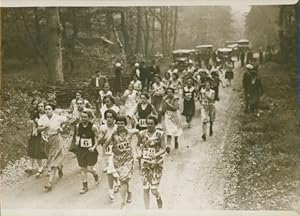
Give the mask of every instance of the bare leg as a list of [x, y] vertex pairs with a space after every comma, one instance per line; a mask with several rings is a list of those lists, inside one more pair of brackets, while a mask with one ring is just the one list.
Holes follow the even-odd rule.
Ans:
[[126, 198], [127, 190], [128, 186], [126, 182], [122, 182], [121, 180], [120, 195], [121, 193], [121, 208], [123, 208], [126, 202]]
[[150, 200], [149, 189], [144, 189], [144, 204], [146, 209], [149, 209], [150, 205]]

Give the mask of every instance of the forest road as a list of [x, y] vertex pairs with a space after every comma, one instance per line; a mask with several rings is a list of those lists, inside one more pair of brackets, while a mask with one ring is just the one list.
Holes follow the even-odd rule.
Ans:
[[[216, 103], [217, 114], [214, 129], [214, 134], [211, 138], [209, 135], [204, 143], [201, 138], [202, 132], [202, 126], [199, 111], [199, 103], [197, 103], [195, 116], [192, 123], [192, 128], [184, 127], [184, 133], [180, 138], [179, 149], [174, 151], [173, 144], [171, 154], [165, 157], [164, 167], [162, 179], [160, 186], [164, 209], [200, 210], [207, 209], [222, 209], [223, 203], [224, 170], [222, 168], [222, 153], [226, 137], [232, 135], [230, 130], [231, 120], [235, 113], [240, 108], [240, 103], [238, 93], [234, 90], [241, 84], [242, 74], [242, 69], [238, 66], [235, 70], [234, 79], [231, 87], [222, 88], [220, 85], [220, 101]], [[108, 190], [107, 177], [102, 171], [104, 165], [102, 160], [98, 161], [97, 169], [100, 171], [100, 184], [96, 186], [91, 175], [89, 177], [89, 192], [81, 196], [79, 192], [82, 187], [79, 168], [76, 159], [72, 153], [67, 153], [64, 163], [64, 174], [63, 178], [56, 181], [52, 192], [45, 192], [44, 187], [47, 183], [48, 178], [43, 174], [38, 180], [33, 176], [29, 177], [23, 182], [13, 187], [6, 188], [2, 188], [2, 201], [1, 206], [5, 209], [115, 209], [119, 209], [120, 205], [120, 194], [116, 194], [116, 198], [113, 202], [108, 199]], [[139, 173], [138, 167], [136, 162], [131, 182], [133, 199], [132, 203], [126, 205], [124, 209], [144, 209], [142, 181], [142, 177]], [[151, 194], [151, 198], [150, 208], [157, 208], [154, 197]]]

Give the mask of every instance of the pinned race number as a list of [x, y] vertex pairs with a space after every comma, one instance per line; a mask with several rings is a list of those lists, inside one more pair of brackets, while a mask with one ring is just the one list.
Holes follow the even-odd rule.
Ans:
[[139, 126], [142, 127], [147, 127], [146, 119], [139, 119]]
[[112, 154], [112, 151], [113, 145], [107, 145], [109, 146], [105, 147], [105, 154], [108, 155]]
[[126, 142], [122, 142], [117, 145], [118, 150], [121, 151], [121, 152], [130, 150], [129, 143], [125, 141]]
[[153, 159], [153, 157], [155, 153], [155, 149], [153, 148], [144, 148], [143, 151], [143, 159]]
[[92, 147], [92, 139], [87, 139], [81, 138], [80, 141], [80, 146], [86, 148], [88, 148]]

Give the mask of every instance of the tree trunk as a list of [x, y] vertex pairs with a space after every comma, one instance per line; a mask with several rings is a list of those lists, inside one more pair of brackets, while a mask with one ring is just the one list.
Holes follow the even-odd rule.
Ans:
[[175, 17], [174, 26], [173, 30], [174, 28], [173, 35], [172, 50], [175, 50], [176, 48], [177, 36], [177, 32], [178, 16], [178, 8], [176, 5], [175, 10]]
[[49, 78], [48, 80], [50, 84], [58, 84], [56, 83], [62, 84], [64, 81], [63, 73], [62, 54], [61, 40], [62, 28], [59, 18], [59, 13], [58, 8], [47, 8], [48, 22], [48, 72]]
[[138, 54], [143, 54], [142, 49], [142, 9], [141, 7], [137, 7], [137, 25], [136, 42], [135, 53]]
[[[37, 8], [35, 8], [33, 9], [34, 17], [35, 33], [35, 38], [37, 46], [40, 47], [41, 43], [40, 45], [40, 29], [39, 20]], [[38, 57], [36, 54], [34, 58], [35, 63], [38, 63]]]
[[123, 10], [121, 12], [121, 22], [122, 34], [123, 34], [125, 50], [127, 59], [130, 63], [130, 59], [132, 56], [131, 48], [130, 37], [128, 31], [128, 26], [126, 20], [126, 12], [127, 11]]
[[150, 31], [149, 27], [148, 12], [148, 8], [145, 8], [145, 14], [144, 12], [145, 20], [145, 26], [146, 28], [144, 42], [145, 40], [145, 49], [144, 47], [145, 53], [145, 57], [147, 58], [149, 54], [149, 31]]
[[156, 36], [155, 22], [156, 18], [155, 15], [156, 11], [154, 9], [153, 13], [152, 24], [152, 44], [150, 53], [152, 54], [155, 46]]

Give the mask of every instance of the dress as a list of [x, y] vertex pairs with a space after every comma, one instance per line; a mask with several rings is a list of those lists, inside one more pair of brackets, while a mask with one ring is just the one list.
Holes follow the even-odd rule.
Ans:
[[126, 112], [126, 116], [128, 116], [132, 117], [134, 114], [135, 108], [136, 110], [138, 96], [138, 92], [135, 90], [130, 91], [130, 90], [126, 89], [124, 93], [124, 97], [126, 97], [125, 106]]
[[195, 93], [195, 88], [193, 86], [189, 88], [190, 87], [186, 86], [183, 89], [183, 96], [185, 96], [185, 97], [190, 99], [186, 100], [185, 98], [183, 103], [184, 107], [183, 110], [182, 115], [187, 116], [194, 116], [195, 110], [195, 99], [194, 101]]
[[[44, 142], [42, 142], [41, 137], [41, 133], [37, 133], [36, 135], [33, 135], [33, 131], [32, 130], [28, 143], [27, 155], [31, 158], [36, 159], [46, 159], [45, 149]], [[38, 112], [32, 112], [31, 115], [31, 120], [35, 122], [33, 122], [37, 127], [37, 122], [40, 117]]]
[[63, 152], [63, 148], [60, 135], [59, 136], [58, 130], [60, 127], [61, 123], [65, 122], [67, 120], [65, 116], [61, 116], [55, 113], [53, 113], [51, 118], [49, 119], [47, 115], [45, 115], [41, 116], [38, 122], [39, 127], [40, 126], [49, 126], [47, 127], [49, 128], [42, 132], [43, 141], [45, 142], [45, 151], [47, 156], [49, 167], [58, 167], [62, 165], [63, 159], [64, 157]]
[[141, 146], [142, 158], [142, 166], [143, 184], [143, 188], [146, 189], [157, 189], [160, 183], [161, 177], [162, 177], [163, 165], [163, 156], [161, 155], [155, 158], [153, 158], [153, 154], [159, 152], [162, 147], [161, 144], [163, 138], [164, 140], [164, 135], [162, 131], [158, 130], [157, 130], [152, 134], [151, 134], [146, 130], [140, 132], [142, 142]]
[[178, 109], [175, 110], [169, 107], [167, 104], [168, 103], [174, 106], [177, 102], [178, 103], [179, 98], [175, 97], [171, 99], [166, 96], [164, 99], [163, 106], [165, 111], [164, 124], [164, 129], [167, 135], [172, 136], [180, 136], [182, 133], [183, 132], [182, 127], [182, 123], [179, 111]]
[[215, 104], [214, 106], [215, 91], [211, 89], [208, 91], [204, 89], [201, 89], [201, 114], [202, 122], [206, 123], [210, 121], [213, 122], [215, 121], [216, 115]]
[[118, 130], [112, 135], [113, 141], [113, 147], [112, 149], [114, 154], [113, 159], [113, 163], [117, 173], [119, 176], [120, 181], [129, 181], [131, 178], [133, 174], [133, 169], [134, 161], [131, 144], [132, 137], [132, 133], [127, 130], [126, 131], [126, 132], [121, 134]]

